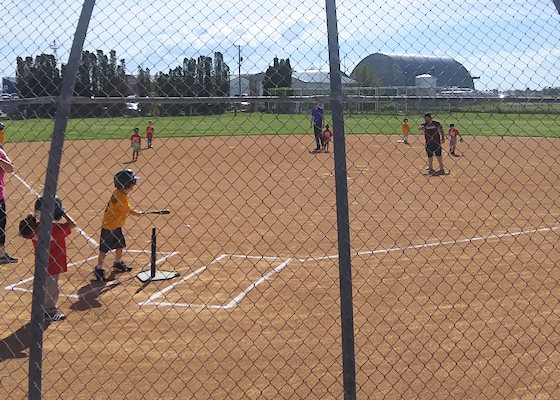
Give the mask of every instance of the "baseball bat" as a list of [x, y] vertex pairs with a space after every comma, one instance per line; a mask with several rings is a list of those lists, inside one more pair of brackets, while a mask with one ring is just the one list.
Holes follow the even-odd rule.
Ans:
[[157, 210], [143, 211], [142, 214], [147, 215], [145, 214], [150, 214], [163, 215], [170, 214], [170, 210], [166, 209], [162, 209], [164, 210]]

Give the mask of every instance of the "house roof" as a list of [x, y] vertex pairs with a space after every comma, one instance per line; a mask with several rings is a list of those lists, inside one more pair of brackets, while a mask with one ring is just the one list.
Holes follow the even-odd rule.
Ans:
[[[326, 84], [330, 83], [330, 72], [326, 71], [314, 70], [307, 70], [303, 71], [295, 71], [292, 73], [292, 77], [306, 83]], [[356, 81], [342, 74], [341, 81], [343, 85], [348, 85], [357, 84]]]

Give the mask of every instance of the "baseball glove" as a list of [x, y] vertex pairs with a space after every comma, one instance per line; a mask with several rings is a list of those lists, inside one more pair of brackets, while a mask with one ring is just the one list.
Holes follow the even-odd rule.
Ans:
[[26, 218], [21, 220], [19, 224], [19, 235], [23, 237], [23, 238], [30, 239], [34, 237], [35, 235], [35, 230], [37, 227], [37, 222], [33, 214], [29, 214]]

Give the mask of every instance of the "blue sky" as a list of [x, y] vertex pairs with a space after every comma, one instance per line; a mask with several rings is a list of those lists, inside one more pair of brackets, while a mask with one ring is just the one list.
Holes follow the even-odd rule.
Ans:
[[[560, 87], [560, 17], [551, 0], [488, 0], [377, 1], [337, 0], [337, 8], [341, 65], [342, 71], [349, 74], [364, 57], [375, 52], [432, 55], [453, 58], [463, 64], [472, 75], [481, 77], [474, 85], [478, 90]], [[238, 44], [242, 53], [242, 73], [264, 72], [274, 57], [289, 58], [294, 70], [317, 69], [328, 70], [328, 48], [325, 3], [310, 1], [254, 2], [249, 0], [196, 2], [192, 1], [101, 1], [97, 0], [84, 48], [91, 51], [100, 49], [107, 53], [112, 49], [116, 50], [118, 58], [125, 58], [127, 71], [134, 74], [140, 64], [154, 73], [181, 65], [184, 57], [213, 56], [214, 51], [222, 53], [233, 74], [238, 72]], [[61, 61], [67, 61], [82, 1], [37, 1], [5, 0], [3, 20], [5, 27], [0, 43], [0, 75], [15, 76], [15, 58], [53, 52], [49, 45], [55, 40], [59, 46], [57, 54]]]

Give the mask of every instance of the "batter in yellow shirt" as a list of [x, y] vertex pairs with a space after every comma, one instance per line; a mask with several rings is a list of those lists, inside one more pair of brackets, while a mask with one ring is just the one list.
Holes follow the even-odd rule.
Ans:
[[127, 217], [132, 208], [129, 202], [128, 194], [119, 189], [115, 189], [108, 203], [103, 216], [102, 227], [103, 229], [114, 230], [125, 225]]

